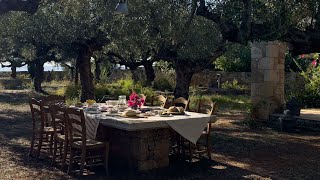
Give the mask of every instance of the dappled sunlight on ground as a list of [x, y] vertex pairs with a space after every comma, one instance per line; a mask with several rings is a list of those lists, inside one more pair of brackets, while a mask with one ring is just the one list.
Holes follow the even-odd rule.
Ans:
[[[137, 175], [119, 174], [113, 173], [113, 179], [271, 179], [317, 179], [320, 175], [320, 133], [314, 132], [307, 132], [287, 133], [277, 132], [265, 127], [261, 127], [257, 129], [250, 129], [244, 123], [246, 114], [238, 112], [226, 112], [218, 114], [219, 119], [213, 126], [213, 137], [212, 141], [213, 147], [212, 161], [206, 160], [196, 161], [191, 164], [185, 161], [178, 160], [174, 157], [170, 157], [170, 167], [163, 169], [144, 173]], [[42, 155], [38, 161], [34, 158], [28, 157], [29, 148], [31, 136], [31, 117], [27, 102], [32, 93], [23, 91], [6, 91], [0, 95], [0, 121], [1, 125], [0, 134], [0, 179], [74, 179], [74, 176], [69, 176], [56, 165], [51, 166], [51, 159], [46, 156]], [[111, 177], [106, 177], [103, 168], [94, 172], [97, 174], [87, 176], [83, 179], [105, 179]], [[16, 93], [18, 98], [12, 100]]]

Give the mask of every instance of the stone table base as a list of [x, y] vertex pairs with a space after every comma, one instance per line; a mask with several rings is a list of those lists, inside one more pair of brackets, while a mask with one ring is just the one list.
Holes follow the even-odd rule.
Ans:
[[127, 131], [109, 127], [104, 126], [100, 126], [98, 130], [98, 139], [110, 142], [109, 165], [111, 171], [120, 171], [124, 170], [135, 171], [145, 171], [154, 169], [163, 168], [169, 166], [169, 129], [164, 128], [162, 129], [153, 129], [137, 131]]

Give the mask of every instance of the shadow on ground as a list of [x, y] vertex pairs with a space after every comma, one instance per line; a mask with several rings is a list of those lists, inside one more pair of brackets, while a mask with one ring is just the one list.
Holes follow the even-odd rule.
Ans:
[[[317, 179], [320, 175], [320, 133], [314, 133], [305, 132], [295, 133], [280, 133], [267, 128], [263, 128], [255, 130], [250, 129], [242, 123], [243, 115], [220, 116], [220, 118], [213, 126], [213, 137], [212, 142], [213, 148], [212, 161], [204, 160], [198, 161], [191, 164], [184, 161], [178, 160], [174, 157], [170, 157], [170, 166], [167, 168], [134, 175], [125, 173], [117, 172], [112, 172], [112, 176], [106, 177], [103, 168], [97, 168], [94, 175], [89, 175], [81, 179], [266, 179], [270, 178], [275, 179]], [[77, 179], [75, 175], [70, 176], [60, 169], [60, 166], [51, 166], [51, 159], [42, 154], [41, 159], [37, 160], [28, 156], [29, 146], [31, 134], [31, 118], [28, 105], [26, 103], [30, 96], [27, 92], [16, 96], [20, 100], [14, 101], [9, 100], [14, 96], [10, 93], [0, 95], [0, 102], [9, 102], [20, 103], [19, 108], [15, 105], [8, 107], [1, 107], [0, 122], [1, 126], [0, 131], [0, 179]]]

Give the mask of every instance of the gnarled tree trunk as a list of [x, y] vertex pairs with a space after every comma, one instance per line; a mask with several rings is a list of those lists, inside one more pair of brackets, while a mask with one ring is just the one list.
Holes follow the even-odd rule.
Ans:
[[139, 80], [139, 75], [137, 69], [137, 67], [129, 67], [132, 74], [132, 79], [136, 84]]
[[17, 67], [13, 65], [11, 67], [11, 78], [16, 79], [17, 71]]
[[153, 62], [151, 61], [147, 61], [143, 63], [144, 69], [145, 67], [146, 81], [146, 85], [150, 86], [152, 85], [152, 81], [153, 83], [155, 78], [155, 73], [154, 69], [152, 65], [153, 65]]
[[74, 81], [75, 85], [78, 85], [79, 83], [79, 71], [78, 62], [76, 62], [75, 72]]
[[93, 53], [88, 46], [84, 45], [82, 45], [79, 50], [79, 55], [77, 59], [77, 62], [79, 70], [80, 75], [81, 87], [81, 102], [83, 102], [87, 100], [88, 99], [95, 99], [94, 92], [93, 75], [91, 71], [91, 64], [90, 60]]
[[101, 65], [100, 67], [101, 61], [100, 60], [96, 60], [95, 63], [95, 78], [96, 82], [100, 82], [101, 80]]
[[175, 98], [182, 97], [188, 98], [189, 96], [189, 88], [193, 74], [195, 73], [195, 70], [192, 64], [185, 61], [176, 61], [175, 64], [176, 80], [176, 84], [175, 88], [174, 93]]
[[42, 88], [42, 85], [41, 85], [44, 80], [44, 63], [39, 60], [36, 60], [35, 64], [34, 62], [34, 68], [35, 68], [33, 81], [35, 90], [37, 92], [47, 94]]

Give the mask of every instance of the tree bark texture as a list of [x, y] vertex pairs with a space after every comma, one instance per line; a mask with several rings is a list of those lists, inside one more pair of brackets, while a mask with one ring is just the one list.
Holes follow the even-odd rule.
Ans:
[[35, 70], [34, 85], [35, 91], [41, 93], [48, 94], [42, 89], [42, 85], [41, 85], [44, 80], [44, 63], [42, 62], [37, 62], [39, 61], [35, 62]]
[[17, 71], [17, 67], [13, 65], [12, 67], [11, 65], [11, 78], [16, 79]]
[[187, 100], [189, 96], [189, 88], [193, 74], [195, 73], [195, 69], [193, 67], [191, 63], [183, 62], [184, 61], [180, 62], [178, 60], [175, 64], [176, 80], [176, 84], [175, 88], [174, 93], [175, 98], [181, 97], [185, 97]]
[[78, 85], [79, 83], [79, 69], [78, 62], [76, 62], [75, 73], [74, 77], [74, 81], [75, 85]]
[[154, 69], [152, 65], [153, 65], [153, 62], [151, 61], [147, 61], [143, 63], [144, 69], [145, 67], [146, 81], [146, 85], [150, 86], [152, 85], [152, 81], [153, 83], [155, 78], [155, 73]]
[[100, 66], [101, 62], [100, 60], [96, 60], [95, 63], [95, 78], [96, 82], [100, 82], [101, 80], [101, 64]]
[[137, 71], [137, 67], [129, 67], [132, 75], [132, 79], [136, 84], [139, 80], [139, 75]]
[[93, 53], [90, 49], [89, 46], [83, 45], [79, 49], [79, 55], [77, 61], [79, 70], [81, 85], [81, 102], [84, 102], [89, 99], [95, 99], [94, 92], [93, 75], [91, 71], [91, 64], [90, 60]]

